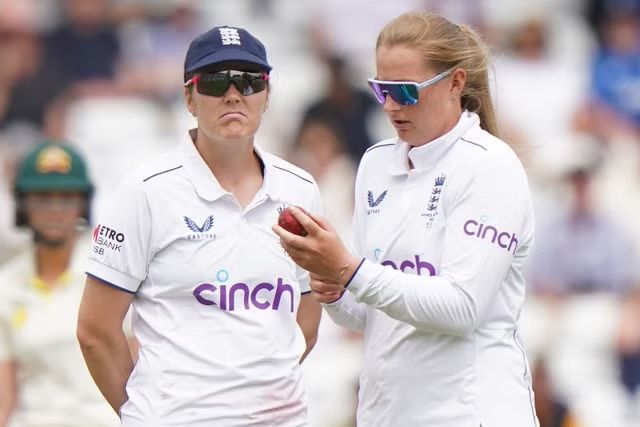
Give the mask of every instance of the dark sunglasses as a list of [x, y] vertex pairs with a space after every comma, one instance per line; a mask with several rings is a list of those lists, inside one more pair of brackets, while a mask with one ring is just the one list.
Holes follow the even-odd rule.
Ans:
[[265, 73], [229, 70], [212, 73], [206, 73], [198, 74], [187, 81], [183, 86], [187, 87], [192, 84], [195, 86], [198, 93], [209, 96], [222, 97], [227, 91], [232, 83], [243, 96], [251, 95], [262, 91], [266, 89], [269, 78], [268, 74]]
[[380, 104], [384, 104], [387, 94], [396, 102], [401, 105], [414, 105], [418, 102], [419, 96], [419, 91], [438, 82], [450, 74], [454, 70], [452, 68], [438, 74], [434, 77], [421, 83], [404, 81], [385, 81], [373, 79], [368, 79], [368, 83]]

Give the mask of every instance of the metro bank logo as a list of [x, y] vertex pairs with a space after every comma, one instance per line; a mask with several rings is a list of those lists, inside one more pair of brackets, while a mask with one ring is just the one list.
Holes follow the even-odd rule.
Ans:
[[216, 305], [222, 310], [227, 311], [236, 311], [241, 309], [248, 310], [252, 309], [265, 310], [279, 310], [282, 305], [287, 311], [294, 312], [294, 288], [290, 285], [285, 283], [283, 278], [278, 277], [275, 285], [268, 282], [264, 282], [251, 286], [245, 283], [223, 284], [201, 283], [193, 290], [193, 295], [200, 304], [209, 306]]
[[93, 240], [95, 243], [94, 252], [101, 255], [104, 254], [104, 248], [115, 252], [120, 252], [122, 248], [125, 238], [124, 234], [102, 224], [98, 224], [93, 231]]

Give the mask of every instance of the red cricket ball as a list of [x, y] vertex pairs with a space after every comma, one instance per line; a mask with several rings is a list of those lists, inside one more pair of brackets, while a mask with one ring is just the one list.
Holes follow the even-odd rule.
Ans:
[[[291, 233], [302, 236], [304, 236], [308, 233], [306, 231], [300, 223], [295, 217], [292, 213], [289, 207], [287, 207], [280, 212], [278, 219], [278, 225]], [[304, 209], [297, 207], [301, 210], [306, 213]]]

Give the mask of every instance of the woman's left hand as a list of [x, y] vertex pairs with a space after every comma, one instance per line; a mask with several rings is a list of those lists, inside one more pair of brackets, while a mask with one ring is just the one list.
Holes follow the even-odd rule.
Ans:
[[278, 225], [274, 225], [272, 229], [280, 238], [282, 246], [296, 264], [319, 277], [331, 282], [337, 281], [344, 278], [346, 268], [350, 263], [352, 256], [346, 248], [334, 228], [325, 219], [305, 213], [296, 207], [291, 207], [291, 212], [307, 232], [307, 236], [298, 236], [287, 231]]
[[319, 302], [325, 304], [334, 302], [340, 299], [345, 290], [344, 286], [336, 283], [331, 283], [326, 281], [312, 273], [310, 275], [310, 288], [311, 288], [313, 297]]

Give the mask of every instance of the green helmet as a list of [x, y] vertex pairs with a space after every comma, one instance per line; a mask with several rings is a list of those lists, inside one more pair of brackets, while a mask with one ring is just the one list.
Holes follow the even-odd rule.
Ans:
[[93, 185], [89, 179], [85, 162], [79, 153], [69, 146], [61, 143], [48, 141], [40, 144], [26, 156], [19, 167], [14, 189], [16, 194], [21, 194], [38, 191], [78, 191], [90, 195], [93, 191]]
[[[89, 201], [95, 188], [89, 178], [86, 164], [83, 158], [75, 149], [64, 143], [53, 141], [45, 141], [29, 152], [19, 166], [14, 185], [14, 193], [17, 200], [16, 225], [21, 226], [25, 225], [25, 219], [21, 207], [21, 199], [26, 193], [48, 191], [70, 191], [84, 193]], [[87, 211], [84, 218], [89, 220]]]

